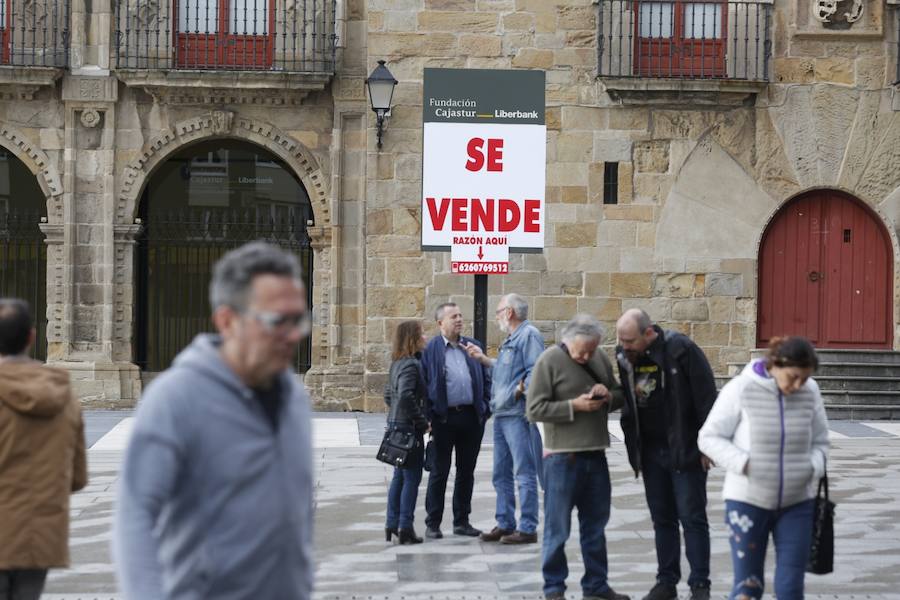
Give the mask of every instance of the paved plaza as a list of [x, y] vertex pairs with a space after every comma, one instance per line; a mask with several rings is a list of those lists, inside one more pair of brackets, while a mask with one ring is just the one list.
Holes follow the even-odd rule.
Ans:
[[[373, 459], [383, 426], [384, 415], [318, 413], [315, 419], [317, 592], [318, 600], [395, 600], [406, 599], [451, 600], [540, 599], [541, 580], [538, 545], [505, 547], [451, 535], [450, 522], [444, 524], [445, 539], [414, 546], [393, 546], [383, 541], [384, 502], [391, 469]], [[833, 448], [829, 466], [833, 496], [837, 503], [835, 574], [807, 577], [808, 599], [900, 599], [900, 423], [860, 423], [835, 421], [831, 423]], [[119, 599], [108, 549], [118, 471], [132, 422], [130, 413], [97, 411], [86, 414], [91, 479], [87, 488], [72, 498], [72, 568], [51, 572], [44, 598], [52, 600], [100, 600]], [[613, 512], [607, 532], [610, 561], [610, 584], [638, 600], [652, 586], [655, 569], [652, 531], [640, 481], [629, 470], [616, 414], [610, 424], [615, 439], [609, 455], [613, 487]], [[723, 472], [714, 469], [709, 482], [714, 597], [722, 599], [730, 588], [730, 560], [720, 496]], [[472, 520], [475, 526], [488, 530], [493, 524], [494, 495], [491, 483], [491, 438], [489, 425], [477, 468]], [[573, 535], [568, 545], [570, 562], [568, 598], [580, 599], [578, 580], [584, 571], [577, 553], [577, 525], [573, 525]], [[416, 528], [423, 533], [424, 478], [416, 516]], [[679, 589], [686, 598], [686, 585]]]

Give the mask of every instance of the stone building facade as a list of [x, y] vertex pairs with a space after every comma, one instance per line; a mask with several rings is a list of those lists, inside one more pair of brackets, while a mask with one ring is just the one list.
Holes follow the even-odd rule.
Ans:
[[[290, 169], [307, 193], [313, 216], [306, 228], [312, 255], [312, 301], [315, 321], [306, 383], [325, 407], [379, 411], [393, 328], [402, 319], [428, 317], [438, 304], [453, 299], [471, 316], [474, 280], [450, 273], [448, 254], [420, 251], [422, 139], [422, 74], [424, 68], [539, 69], [546, 71], [547, 132], [546, 247], [542, 254], [510, 255], [510, 275], [489, 279], [490, 305], [503, 293], [516, 292], [529, 298], [533, 320], [551, 343], [560, 324], [577, 312], [593, 313], [610, 326], [624, 309], [640, 305], [664, 325], [691, 334], [720, 374], [758, 345], [760, 258], [767, 229], [795, 199], [833, 191], [874, 218], [888, 250], [885, 294], [889, 333], [879, 347], [900, 348], [900, 93], [897, 59], [900, 6], [876, 0], [838, 3], [855, 20], [836, 25], [821, 20], [823, 7], [808, 0], [755, 1], [752, 26], [746, 5], [705, 3], [713, 26], [727, 30], [724, 62], [694, 62], [676, 72], [638, 61], [643, 24], [639, 3], [577, 0], [308, 0], [311, 12], [274, 0], [271, 9], [300, 23], [322, 22], [316, 42], [304, 31], [293, 43], [307, 41], [320, 66], [277, 66], [288, 42], [279, 41], [256, 63], [212, 65], [171, 58], [189, 44], [158, 2], [115, 0], [110, 4], [71, 0], [67, 63], [49, 67], [30, 64], [0, 66], [0, 144], [32, 172], [45, 199], [47, 359], [70, 369], [85, 402], [128, 406], [140, 395], [141, 374], [136, 362], [136, 304], [141, 293], [137, 243], [142, 230], [140, 207], [149, 183], [171, 157], [199, 143], [224, 139], [261, 148]], [[399, 81], [380, 150], [364, 86], [365, 77], [381, 58]], [[174, 30], [172, 42], [136, 42], [134, 56], [126, 51], [131, 27], [159, 35], [160, 24]], [[850, 306], [830, 308], [866, 320]], [[489, 326], [489, 345], [497, 346], [499, 333]], [[647, 14], [651, 44], [655, 17]]]

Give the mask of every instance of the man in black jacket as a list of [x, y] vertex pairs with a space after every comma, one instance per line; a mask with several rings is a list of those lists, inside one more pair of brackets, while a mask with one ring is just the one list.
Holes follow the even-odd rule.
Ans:
[[618, 345], [616, 352], [621, 382], [627, 393], [621, 419], [629, 460], [636, 475], [642, 473], [647, 501], [654, 527], [658, 565], [657, 582], [643, 600], [674, 600], [678, 598], [676, 586], [681, 577], [679, 523], [684, 532], [685, 550], [691, 569], [688, 583], [691, 589], [691, 600], [709, 600], [710, 541], [706, 507], [706, 473], [711, 463], [697, 448], [697, 435], [715, 401], [717, 393], [713, 373], [703, 351], [685, 335], [671, 331], [665, 331], [653, 323], [645, 310], [632, 309], [625, 312], [617, 322]]

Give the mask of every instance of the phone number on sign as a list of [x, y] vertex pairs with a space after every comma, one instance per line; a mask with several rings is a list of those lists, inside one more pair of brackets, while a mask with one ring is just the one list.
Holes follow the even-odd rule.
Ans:
[[451, 262], [451, 269], [452, 273], [465, 274], [508, 274], [508, 263], [504, 262]]

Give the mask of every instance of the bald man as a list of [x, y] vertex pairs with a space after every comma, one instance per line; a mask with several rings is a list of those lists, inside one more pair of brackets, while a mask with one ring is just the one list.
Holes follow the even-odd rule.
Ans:
[[654, 527], [658, 567], [656, 583], [643, 600], [678, 600], [677, 585], [681, 577], [679, 523], [685, 539], [685, 551], [690, 567], [690, 600], [708, 600], [710, 596], [710, 541], [706, 507], [706, 473], [711, 463], [697, 448], [697, 436], [717, 396], [713, 373], [703, 352], [693, 341], [681, 333], [665, 330], [654, 324], [646, 312], [637, 308], [623, 313], [617, 323], [618, 344], [616, 354], [620, 377], [626, 396], [621, 419], [629, 460], [637, 476], [642, 475], [647, 501]]

